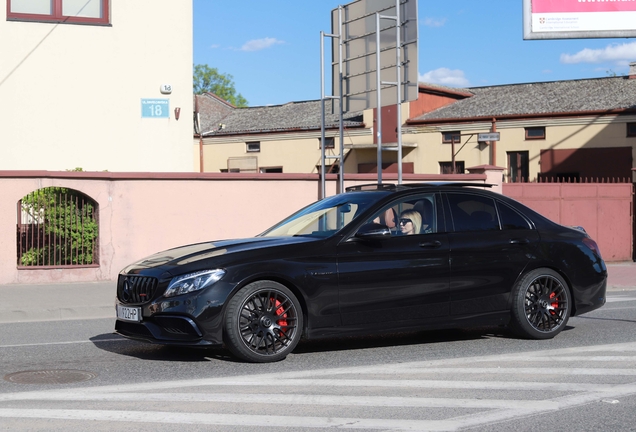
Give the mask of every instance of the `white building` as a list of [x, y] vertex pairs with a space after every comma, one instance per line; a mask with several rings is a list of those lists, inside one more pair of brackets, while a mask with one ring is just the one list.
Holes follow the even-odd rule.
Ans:
[[65, 170], [79, 168], [90, 171], [192, 171], [194, 166], [192, 150], [192, 120], [193, 8], [190, 0], [4, 0], [0, 4], [0, 170]]

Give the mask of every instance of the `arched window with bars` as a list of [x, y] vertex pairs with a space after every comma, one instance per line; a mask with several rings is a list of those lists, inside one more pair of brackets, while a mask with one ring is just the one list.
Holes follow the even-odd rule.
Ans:
[[29, 193], [18, 202], [17, 243], [17, 268], [50, 267], [95, 267], [99, 265], [98, 248], [98, 206], [96, 202], [81, 192], [73, 189], [61, 187], [46, 187]]

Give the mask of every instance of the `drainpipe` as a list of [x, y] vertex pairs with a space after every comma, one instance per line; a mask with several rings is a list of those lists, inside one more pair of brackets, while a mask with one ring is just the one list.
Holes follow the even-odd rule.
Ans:
[[200, 168], [200, 172], [203, 173], [204, 171], [204, 160], [203, 145], [203, 141], [202, 132], [200, 128], [200, 115], [197, 111], [197, 122], [199, 126], [199, 148]]
[[204, 172], [203, 149], [203, 141], [202, 132], [200, 124], [200, 116], [198, 104], [198, 99], [199, 101], [198, 95], [195, 95], [195, 105], [196, 125], [199, 136], [199, 147], [200, 169], [201, 174]]
[[[490, 142], [491, 152], [491, 165], [495, 166], [497, 165], [496, 158], [496, 141], [492, 141]], [[493, 118], [492, 121], [491, 132], [496, 132], [496, 118]]]

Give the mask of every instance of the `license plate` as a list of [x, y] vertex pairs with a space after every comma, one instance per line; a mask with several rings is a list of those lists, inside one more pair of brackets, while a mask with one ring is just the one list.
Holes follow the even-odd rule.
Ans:
[[123, 320], [127, 321], [140, 322], [141, 320], [141, 307], [129, 307], [117, 305], [117, 318]]

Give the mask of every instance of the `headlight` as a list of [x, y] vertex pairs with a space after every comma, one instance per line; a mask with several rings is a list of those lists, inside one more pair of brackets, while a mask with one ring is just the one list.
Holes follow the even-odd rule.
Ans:
[[211, 285], [217, 281], [225, 274], [225, 270], [219, 269], [209, 270], [201, 271], [180, 276], [173, 278], [165, 292], [163, 297], [170, 297], [200, 290]]

